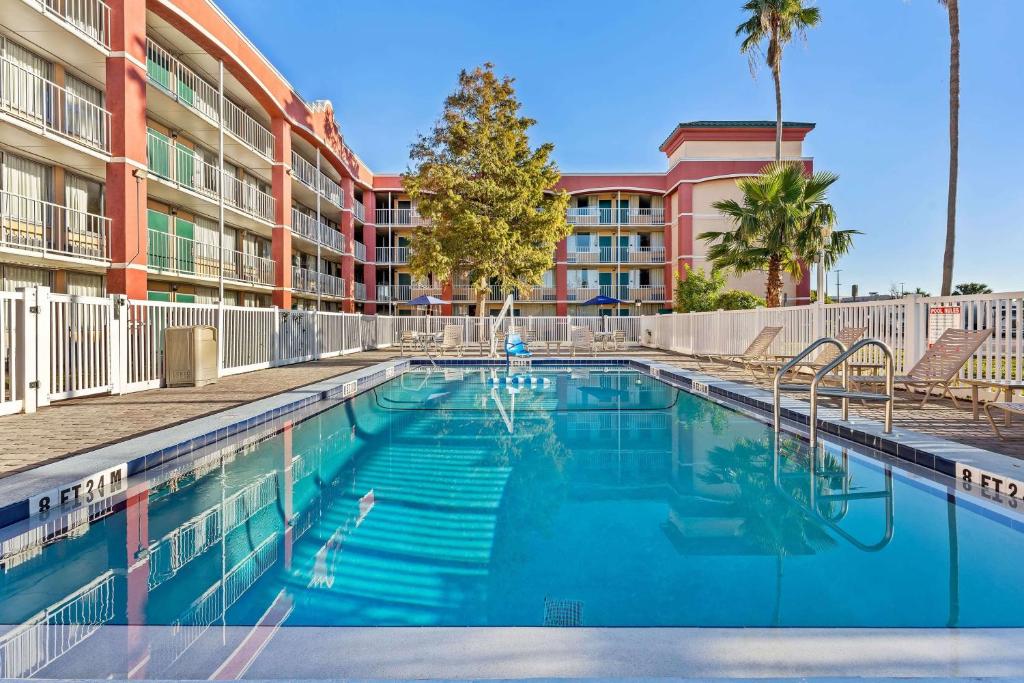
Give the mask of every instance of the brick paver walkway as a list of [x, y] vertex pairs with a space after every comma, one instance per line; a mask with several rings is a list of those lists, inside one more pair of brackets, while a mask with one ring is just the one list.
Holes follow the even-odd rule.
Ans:
[[[396, 356], [396, 351], [384, 350], [260, 371], [223, 378], [218, 383], [199, 388], [160, 389], [118, 396], [101, 396], [57, 402], [33, 415], [0, 416], [0, 477], [57, 459], [228, 408], [354, 370]], [[1006, 431], [1012, 440], [999, 441], [984, 420], [972, 421], [968, 401], [958, 410], [946, 399], [934, 400], [923, 410], [899, 391], [894, 420], [899, 426], [974, 446], [1024, 458], [1024, 419]], [[631, 355], [662, 360], [686, 369], [699, 370], [697, 364], [690, 358], [646, 349]], [[705, 370], [725, 379], [748, 382], [751, 376], [737, 367], [715, 364]], [[851, 412], [881, 420], [881, 407], [854, 403]]]

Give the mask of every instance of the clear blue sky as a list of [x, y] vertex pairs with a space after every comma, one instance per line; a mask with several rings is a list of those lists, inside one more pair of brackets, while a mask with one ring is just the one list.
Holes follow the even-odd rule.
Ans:
[[[575, 0], [506, 2], [471, 0], [392, 0], [385, 2], [325, 0], [216, 0], [306, 99], [331, 99], [347, 141], [374, 171], [398, 171], [406, 167], [409, 143], [437, 117], [444, 96], [453, 89], [459, 69], [492, 60], [500, 72], [514, 76], [526, 112], [538, 120], [532, 139], [553, 142], [562, 171], [652, 171], [666, 168], [658, 146], [678, 121], [697, 119], [773, 119], [772, 78], [763, 70], [753, 80], [732, 31], [740, 20], [741, 0]], [[804, 147], [819, 167], [841, 174], [833, 198], [844, 226], [865, 232], [841, 264], [844, 296], [850, 283], [859, 283], [861, 291], [887, 291], [892, 282], [938, 292], [945, 221], [947, 163], [948, 29], [944, 12], [936, 0], [820, 0], [824, 24], [786, 51], [783, 69], [784, 117], [817, 122]], [[999, 291], [1024, 289], [1024, 193], [1021, 189], [1020, 161], [1024, 154], [1021, 119], [1024, 108], [1024, 55], [1017, 30], [1024, 22], [1024, 0], [961, 0], [962, 83], [958, 247], [954, 281], [982, 280]]]

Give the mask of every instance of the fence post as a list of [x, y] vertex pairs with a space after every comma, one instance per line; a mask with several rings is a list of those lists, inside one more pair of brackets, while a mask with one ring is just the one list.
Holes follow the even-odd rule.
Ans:
[[110, 351], [109, 356], [111, 389], [111, 393], [115, 395], [122, 395], [126, 393], [126, 389], [128, 377], [128, 299], [123, 295], [115, 295], [111, 297], [110, 318]]
[[49, 329], [48, 320], [42, 318], [43, 304], [49, 318], [48, 287], [32, 286], [18, 289], [24, 294], [16, 306], [16, 328], [19, 334], [16, 363], [17, 367], [17, 392], [23, 399], [22, 409], [26, 413], [35, 413], [38, 407], [48, 405], [50, 352], [49, 345]]
[[905, 307], [904, 330], [903, 369], [911, 368], [922, 356], [927, 343], [927, 338], [925, 327], [925, 321], [917, 295], [912, 295], [902, 300]]
[[271, 367], [276, 366], [281, 355], [281, 348], [282, 344], [281, 335], [281, 309], [274, 305], [273, 310], [274, 313], [273, 318], [271, 347], [269, 357]]
[[812, 330], [812, 342], [825, 336], [825, 305], [822, 299], [818, 298], [820, 300], [813, 305]]

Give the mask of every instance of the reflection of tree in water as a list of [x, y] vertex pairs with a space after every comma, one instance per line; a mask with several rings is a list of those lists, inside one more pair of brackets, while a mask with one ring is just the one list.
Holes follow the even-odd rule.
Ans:
[[735, 414], [710, 400], [693, 397], [685, 405], [684, 409], [688, 409], [690, 405], [694, 405], [690, 418], [682, 424], [686, 426], [707, 423], [715, 435], [719, 435], [725, 432], [729, 425], [730, 417]]

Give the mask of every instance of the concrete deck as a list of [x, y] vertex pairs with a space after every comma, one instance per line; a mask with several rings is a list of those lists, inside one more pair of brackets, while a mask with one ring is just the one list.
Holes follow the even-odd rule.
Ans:
[[[129, 438], [352, 371], [397, 356], [397, 351], [388, 349], [361, 353], [325, 360], [259, 371], [222, 378], [218, 383], [198, 388], [159, 389], [118, 396], [99, 396], [58, 402], [31, 415], [0, 416], [0, 478], [8, 475]], [[1004, 431], [1011, 439], [1000, 441], [985, 420], [972, 421], [969, 402], [962, 402], [959, 410], [947, 399], [933, 399], [923, 410], [917, 406], [919, 400], [900, 392], [894, 419], [898, 426], [1019, 458], [1024, 458], [1024, 419]], [[691, 358], [650, 349], [633, 349], [621, 355], [660, 360], [688, 370], [699, 370], [697, 363]], [[751, 382], [750, 374], [736, 366], [716, 364], [704, 366], [704, 371], [728, 380]], [[882, 419], [880, 406], [853, 404], [850, 412], [874, 419]], [[760, 381], [759, 386], [770, 388], [768, 381]]]

